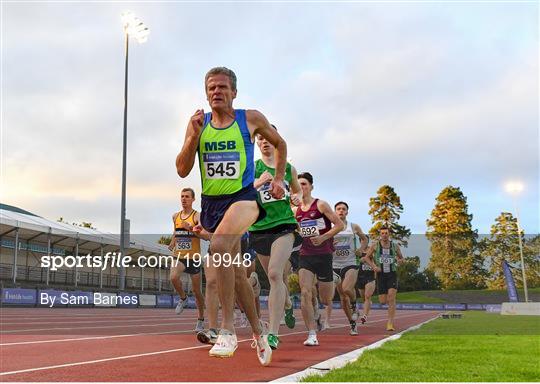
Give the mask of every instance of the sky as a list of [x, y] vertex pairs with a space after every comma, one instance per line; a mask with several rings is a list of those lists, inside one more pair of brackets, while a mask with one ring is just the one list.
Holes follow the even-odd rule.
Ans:
[[130, 42], [129, 63], [127, 209], [132, 233], [169, 233], [172, 213], [179, 209], [179, 190], [187, 185], [201, 191], [197, 166], [185, 180], [176, 175], [175, 158], [183, 143], [187, 122], [197, 108], [209, 109], [204, 92], [204, 75], [213, 66], [226, 66], [234, 70], [238, 78], [237, 108], [258, 109], [277, 126], [288, 145], [288, 155], [299, 172], [308, 171], [314, 175], [314, 195], [331, 203], [346, 200], [350, 206], [349, 219], [368, 231], [372, 224], [368, 212], [368, 201], [384, 183], [393, 186], [405, 208], [399, 223], [422, 235], [439, 191], [449, 185], [460, 187], [468, 201], [474, 229], [486, 234], [501, 211], [515, 211], [514, 200], [503, 188], [506, 180], [520, 180], [526, 187], [516, 200], [523, 229], [528, 233], [540, 233], [539, 114], [539, 11], [537, 2], [503, 3], [458, 2], [312, 3], [49, 2], [17, 2], [2, 2], [1, 73], [1, 201], [54, 220], [61, 217], [70, 222], [91, 222], [95, 228], [109, 232], [119, 232], [124, 78], [124, 36], [120, 18], [122, 11], [131, 10], [152, 30], [146, 43]]

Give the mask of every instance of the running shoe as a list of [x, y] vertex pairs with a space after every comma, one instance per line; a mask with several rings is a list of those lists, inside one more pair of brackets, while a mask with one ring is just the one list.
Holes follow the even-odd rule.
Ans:
[[203, 330], [197, 333], [197, 338], [201, 343], [214, 345], [216, 343], [218, 336], [218, 331], [212, 328], [208, 330]]
[[361, 323], [364, 324], [367, 322], [367, 315], [363, 315], [360, 319]]
[[263, 335], [257, 336], [253, 334], [253, 342], [251, 346], [252, 348], [256, 348], [257, 352], [257, 356], [261, 365], [266, 366], [270, 364], [272, 356], [272, 349], [268, 342], [268, 335]]
[[306, 346], [318, 346], [319, 344], [316, 334], [312, 333], [314, 334], [309, 334], [307, 339], [305, 340], [303, 344]]
[[288, 328], [293, 329], [295, 326], [295, 321], [296, 321], [292, 307], [289, 307], [291, 308], [285, 309], [285, 324], [286, 324]]
[[395, 331], [395, 329], [393, 323], [389, 321], [387, 324], [386, 329], [388, 331]]
[[195, 331], [198, 332], [204, 331], [204, 319], [197, 319], [196, 328], [195, 326]]
[[350, 325], [351, 329], [350, 330], [350, 335], [353, 336], [358, 335], [357, 326], [357, 325], [355, 321], [350, 321]]
[[185, 299], [180, 298], [178, 303], [175, 309], [175, 313], [178, 315], [179, 315], [183, 312], [185, 304], [186, 302], [187, 304], [187, 295]]
[[234, 353], [238, 346], [237, 336], [228, 331], [222, 329], [219, 334], [217, 338], [216, 342], [209, 352], [210, 356], [226, 358], [224, 357], [232, 357]]
[[278, 348], [280, 341], [278, 335], [268, 334], [268, 343], [271, 349], [274, 350]]

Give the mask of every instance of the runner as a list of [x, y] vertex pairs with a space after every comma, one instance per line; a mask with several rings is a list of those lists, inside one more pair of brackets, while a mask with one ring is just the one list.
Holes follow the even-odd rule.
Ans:
[[271, 360], [271, 353], [263, 327], [256, 314], [253, 292], [241, 263], [240, 252], [240, 238], [252, 224], [264, 217], [264, 210], [260, 209], [256, 201], [257, 192], [254, 188], [253, 137], [259, 133], [276, 147], [276, 174], [270, 185], [269, 192], [272, 197], [279, 199], [284, 195], [283, 181], [286, 162], [286, 143], [270, 125], [265, 117], [259, 111], [234, 109], [233, 102], [237, 95], [236, 76], [232, 70], [222, 67], [218, 67], [210, 70], [205, 77], [205, 89], [211, 112], [205, 114], [203, 110], [197, 110], [191, 118], [187, 128], [183, 147], [176, 160], [177, 173], [182, 177], [187, 177], [192, 170], [196, 157], [198, 157], [202, 186], [202, 200], [201, 225], [207, 232], [213, 233], [210, 246], [214, 254], [206, 260], [206, 268], [216, 268], [218, 293], [222, 308], [222, 325], [217, 341], [209, 352], [210, 356], [229, 357], [233, 355], [238, 345], [234, 327], [234, 307], [235, 293], [242, 304], [253, 330], [254, 345], [257, 349], [257, 356], [262, 365], [268, 365]]
[[[350, 335], [358, 335], [356, 321], [358, 317], [356, 310], [356, 298], [355, 285], [357, 280], [358, 272], [357, 258], [361, 257], [361, 253], [367, 246], [367, 238], [362, 231], [359, 225], [347, 221], [348, 212], [349, 208], [346, 202], [341, 201], [336, 203], [334, 208], [337, 215], [344, 224], [345, 229], [337, 234], [334, 238], [333, 269], [335, 274], [339, 276], [336, 287], [340, 297], [342, 307], [350, 324]], [[331, 312], [331, 306], [327, 306], [327, 322], [330, 318]], [[360, 240], [360, 247], [357, 246], [356, 235]]]
[[187, 296], [182, 286], [180, 279], [182, 272], [189, 274], [191, 279], [193, 292], [195, 296], [198, 312], [198, 317], [195, 329], [198, 332], [204, 330], [204, 301], [201, 289], [201, 269], [198, 263], [193, 262], [194, 258], [199, 258], [201, 251], [200, 242], [200, 238], [204, 238], [203, 234], [193, 232], [193, 228], [199, 223], [199, 213], [192, 208], [195, 197], [194, 189], [184, 187], [181, 191], [181, 202], [182, 210], [172, 215], [174, 232], [169, 245], [169, 249], [174, 250], [176, 254], [177, 258], [171, 267], [170, 274], [170, 280], [180, 298], [175, 310], [176, 314], [181, 314], [187, 302]]
[[301, 306], [303, 319], [309, 331], [308, 337], [303, 344], [307, 346], [318, 346], [316, 319], [318, 304], [314, 305], [316, 296], [313, 289], [315, 281], [318, 280], [320, 302], [326, 306], [332, 305], [332, 301], [334, 294], [334, 287], [332, 265], [333, 237], [345, 228], [343, 223], [331, 208], [327, 202], [312, 197], [313, 183], [313, 176], [307, 172], [298, 175], [303, 194], [301, 205], [296, 209], [295, 216], [300, 226], [300, 233], [303, 239], [299, 260], [299, 280], [301, 292]]
[[[296, 231], [298, 226], [290, 206], [291, 202], [296, 205], [300, 203], [302, 195], [295, 168], [289, 163], [286, 164], [285, 179], [286, 194], [280, 199], [273, 198], [269, 193], [270, 183], [274, 179], [275, 171], [274, 146], [261, 136], [257, 135], [257, 143], [263, 158], [255, 162], [255, 179], [254, 186], [258, 190], [261, 203], [266, 212], [266, 217], [250, 227], [250, 241], [268, 277], [270, 284], [270, 290], [268, 302], [269, 310], [269, 330], [268, 341], [271, 349], [277, 349], [279, 344], [279, 331], [280, 321], [283, 316], [288, 295], [288, 290], [284, 279], [286, 266], [295, 244], [299, 245], [302, 239]], [[288, 307], [292, 309], [292, 303]]]
[[363, 313], [360, 318], [361, 324], [365, 324], [371, 308], [371, 297], [375, 291], [376, 285], [375, 273], [372, 268], [364, 259], [366, 252], [363, 252], [360, 261], [358, 276], [356, 286], [357, 291], [358, 289], [358, 295], [363, 298]]
[[394, 242], [390, 240], [390, 232], [388, 227], [384, 226], [379, 229], [380, 239], [370, 246], [364, 259], [373, 269], [377, 274], [376, 276], [379, 299], [380, 304], [388, 304], [388, 314], [387, 331], [395, 331], [394, 325], [396, 297], [398, 285], [397, 278], [397, 264], [403, 262], [403, 257], [399, 246]]

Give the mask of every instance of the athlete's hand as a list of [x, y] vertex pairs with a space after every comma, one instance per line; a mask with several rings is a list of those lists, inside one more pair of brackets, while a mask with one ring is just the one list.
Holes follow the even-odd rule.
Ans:
[[196, 137], [200, 137], [199, 136], [202, 131], [204, 120], [204, 110], [199, 108], [191, 118], [190, 121], [190, 126], [191, 130], [190, 134]]
[[318, 246], [322, 244], [325, 240], [323, 236], [321, 235], [319, 236], [311, 237], [310, 240], [311, 241], [313, 245]]
[[195, 233], [196, 234], [200, 234], [202, 232], [203, 228], [201, 224], [198, 224], [193, 227], [192, 227], [191, 231]]
[[168, 247], [169, 250], [172, 251], [174, 250], [174, 244], [170, 244]]
[[273, 177], [268, 171], [264, 171], [259, 178], [259, 180], [263, 185], [267, 183], [272, 181], [273, 179]]
[[374, 270], [375, 272], [380, 273], [381, 272], [381, 268], [377, 266], [374, 268]]
[[397, 263], [400, 265], [404, 263], [406, 261], [402, 258], [397, 258]]
[[299, 198], [298, 194], [292, 194], [290, 197], [290, 199], [291, 203], [295, 206], [299, 206], [301, 202], [300, 198]]
[[284, 185], [282, 180], [278, 180], [274, 179], [271, 182], [271, 193], [270, 191], [271, 196], [275, 199], [282, 199], [285, 194], [285, 190]]

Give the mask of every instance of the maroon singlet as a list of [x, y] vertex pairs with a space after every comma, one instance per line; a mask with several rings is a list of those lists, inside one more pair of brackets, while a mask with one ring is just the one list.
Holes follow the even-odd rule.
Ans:
[[303, 211], [299, 206], [296, 212], [296, 219], [300, 226], [300, 233], [304, 239], [300, 251], [300, 256], [305, 256], [325, 254], [332, 254], [334, 250], [333, 238], [328, 239], [318, 246], [313, 245], [313, 244], [309, 238], [324, 234], [332, 228], [330, 220], [325, 215], [321, 213], [317, 207], [318, 199], [315, 199], [307, 211]]

